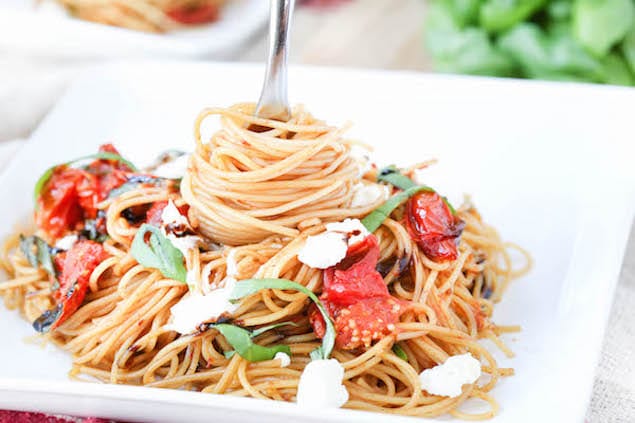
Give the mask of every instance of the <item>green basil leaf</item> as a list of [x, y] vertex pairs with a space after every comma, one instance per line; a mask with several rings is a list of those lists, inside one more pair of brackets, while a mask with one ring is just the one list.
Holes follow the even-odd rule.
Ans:
[[20, 249], [26, 258], [29, 263], [32, 267], [37, 268], [39, 264], [37, 256], [37, 250], [33, 251], [36, 248], [35, 243], [35, 236], [25, 237], [20, 234]]
[[573, 8], [573, 30], [577, 39], [581, 44], [598, 57], [602, 57], [629, 32], [635, 21], [635, 2], [631, 0], [575, 0]]
[[56, 277], [56, 272], [51, 254], [51, 248], [42, 238], [35, 236], [25, 237], [20, 234], [20, 249], [27, 259], [30, 265], [35, 268], [39, 268], [40, 267], [47, 271], [51, 276]]
[[630, 32], [626, 36], [623, 41], [621, 45], [621, 50], [625, 59], [629, 65], [632, 73], [635, 75], [635, 24]]
[[[180, 250], [173, 246], [170, 240], [162, 234], [159, 228], [144, 223], [139, 229], [136, 234], [131, 247], [132, 256], [141, 264], [146, 267], [160, 270], [163, 275], [171, 279], [186, 283], [186, 276], [187, 272], [184, 265], [184, 257]], [[145, 238], [148, 233], [150, 234], [149, 245], [146, 242]]]
[[266, 326], [255, 330], [251, 332], [251, 337], [254, 338], [264, 333], [277, 328], [285, 326], [293, 326], [295, 327], [299, 326], [295, 323], [293, 322], [281, 322], [283, 323], [278, 323]]
[[542, 7], [546, 2], [546, 0], [486, 0], [480, 10], [480, 23], [483, 28], [490, 32], [504, 32], [532, 15]]
[[633, 78], [627, 62], [620, 56], [614, 53], [610, 53], [603, 59], [604, 69], [604, 82], [608, 84], [617, 85], [629, 86], [633, 85]]
[[328, 359], [333, 349], [335, 341], [335, 329], [329, 315], [321, 302], [315, 294], [307, 288], [295, 282], [285, 279], [267, 278], [269, 279], [249, 279], [238, 282], [235, 287], [230, 296], [230, 301], [234, 302], [265, 289], [295, 290], [301, 292], [306, 295], [315, 303], [323, 317], [326, 325], [326, 329], [325, 334], [322, 340], [322, 346], [319, 355], [321, 359]]
[[400, 358], [405, 361], [408, 361], [408, 357], [406, 353], [403, 349], [399, 344], [400, 343], [395, 343], [392, 348], [392, 351]]
[[35, 241], [37, 248], [37, 258], [41, 266], [52, 276], [56, 276], [56, 272], [51, 255], [51, 250], [49, 246], [45, 241], [38, 237], [35, 237]]
[[415, 182], [406, 176], [401, 173], [393, 164], [387, 167], [380, 170], [378, 174], [377, 180], [382, 182], [386, 182], [400, 189], [405, 190], [416, 186]]
[[433, 191], [429, 187], [419, 186], [415, 186], [398, 193], [389, 199], [380, 206], [374, 210], [361, 221], [361, 222], [371, 234], [380, 227], [382, 223], [386, 220], [395, 209], [415, 194], [422, 191]]
[[[219, 331], [226, 339], [227, 341], [241, 357], [251, 362], [256, 362], [270, 360], [275, 357], [276, 353], [281, 352], [291, 355], [291, 351], [289, 345], [277, 345], [269, 347], [259, 345], [254, 343], [252, 339], [253, 334], [246, 329], [230, 324], [216, 324], [212, 326]], [[226, 354], [230, 358], [232, 354]]]
[[34, 188], [34, 198], [37, 202], [37, 199], [40, 195], [42, 190], [53, 174], [56, 168], [60, 166], [70, 166], [86, 160], [111, 160], [118, 161], [129, 167], [129, 168], [136, 173], [137, 169], [134, 164], [121, 156], [117, 154], [108, 152], [100, 152], [98, 153], [86, 156], [61, 164], [53, 166], [46, 170], [37, 181]]

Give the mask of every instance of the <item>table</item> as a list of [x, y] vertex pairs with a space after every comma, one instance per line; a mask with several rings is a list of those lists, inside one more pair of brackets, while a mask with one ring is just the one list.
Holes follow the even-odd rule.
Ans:
[[[305, 6], [297, 8], [293, 30], [290, 62], [295, 63], [332, 66], [367, 67], [389, 69], [429, 70], [431, 66], [423, 48], [422, 37], [422, 24], [425, 13], [425, 3], [420, 0], [342, 0], [337, 4], [324, 8]], [[587, 416], [588, 422], [635, 422], [635, 231], [631, 229], [629, 244], [606, 334], [601, 359]], [[27, 136], [51, 107], [67, 85], [82, 69], [93, 64], [88, 62], [62, 62], [24, 56], [18, 52], [0, 52], [0, 170], [19, 147], [19, 143], [7, 143], [10, 139]], [[264, 29], [227, 59], [238, 61], [265, 61], [267, 34]]]

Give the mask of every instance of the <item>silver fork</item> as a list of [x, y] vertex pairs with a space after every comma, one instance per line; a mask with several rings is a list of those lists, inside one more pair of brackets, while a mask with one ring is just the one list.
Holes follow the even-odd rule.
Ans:
[[287, 84], [288, 37], [290, 28], [294, 4], [294, 0], [271, 0], [270, 7], [269, 42], [269, 54], [265, 78], [260, 98], [255, 113], [257, 117], [284, 121], [288, 121], [291, 116], [291, 112], [288, 101]]

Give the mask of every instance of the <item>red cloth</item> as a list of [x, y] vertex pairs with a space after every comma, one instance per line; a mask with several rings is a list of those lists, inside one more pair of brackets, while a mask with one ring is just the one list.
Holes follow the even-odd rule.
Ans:
[[0, 423], [115, 423], [109, 420], [98, 418], [79, 418], [67, 416], [55, 415], [48, 415], [40, 413], [0, 410]]

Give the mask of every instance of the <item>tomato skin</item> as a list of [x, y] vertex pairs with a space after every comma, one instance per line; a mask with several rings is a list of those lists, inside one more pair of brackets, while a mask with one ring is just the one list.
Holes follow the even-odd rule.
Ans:
[[169, 17], [175, 21], [184, 24], [200, 24], [212, 22], [218, 20], [219, 11], [218, 7], [213, 3], [204, 3], [197, 6], [182, 6], [171, 9], [166, 12]]
[[458, 245], [465, 223], [460, 219], [452, 214], [451, 210], [440, 195], [435, 192], [423, 191], [410, 198], [406, 204], [406, 214], [405, 221], [407, 229], [411, 237], [418, 245], [426, 256], [431, 259], [439, 262], [455, 260], [458, 256]]
[[59, 288], [54, 292], [53, 297], [57, 304], [55, 308], [46, 312], [34, 322], [34, 327], [39, 331], [54, 330], [70, 317], [83, 303], [88, 287], [90, 276], [98, 265], [108, 257], [102, 245], [96, 242], [84, 240], [77, 243], [67, 252], [58, 254], [55, 258], [55, 264], [59, 274]]
[[[163, 223], [162, 219], [162, 215], [163, 211], [168, 204], [168, 201], [159, 201], [154, 203], [146, 213], [146, 223], [151, 225], [160, 227]], [[185, 204], [176, 208], [183, 216], [187, 217], [189, 209], [189, 205]]]
[[[98, 204], [107, 198], [111, 190], [120, 186], [132, 175], [132, 170], [118, 160], [95, 160], [84, 169], [77, 169], [62, 165], [55, 168], [51, 177], [45, 184], [37, 201], [36, 222], [51, 238], [56, 239], [61, 237], [67, 232], [75, 229], [84, 219], [96, 219], [98, 212]], [[100, 148], [100, 152], [107, 152], [118, 154], [117, 150], [109, 143]]]
[[53, 327], [54, 329], [79, 308], [85, 296], [91, 274], [98, 265], [108, 257], [102, 245], [96, 242], [85, 240], [77, 243], [64, 255], [63, 261], [58, 269], [60, 272], [60, 288], [54, 293], [54, 299], [63, 305], [63, 312], [58, 319]]
[[[399, 318], [409, 307], [408, 303], [391, 296], [383, 279], [376, 269], [380, 254], [378, 243], [375, 235], [369, 235], [361, 242], [349, 247], [346, 258], [340, 263], [324, 271], [324, 288], [320, 299], [329, 315], [333, 319], [336, 333], [336, 344], [338, 348], [349, 350], [370, 346], [372, 342], [397, 332], [397, 325]], [[322, 338], [326, 331], [325, 320], [315, 305], [309, 308], [309, 321], [317, 337]]]
[[51, 236], [55, 238], [61, 237], [67, 231], [75, 227], [82, 219], [82, 211], [78, 194], [77, 187], [86, 179], [86, 173], [80, 170], [67, 168], [66, 166], [59, 166], [54, 170], [53, 174], [43, 188], [42, 194], [37, 200], [37, 207], [35, 215], [35, 219], [38, 226], [43, 229]]
[[381, 275], [375, 270], [380, 254], [377, 238], [373, 235], [369, 235], [362, 241], [348, 248], [346, 258], [339, 264], [324, 271], [324, 291], [329, 302], [341, 306], [351, 305], [363, 299], [388, 295], [388, 289]]

